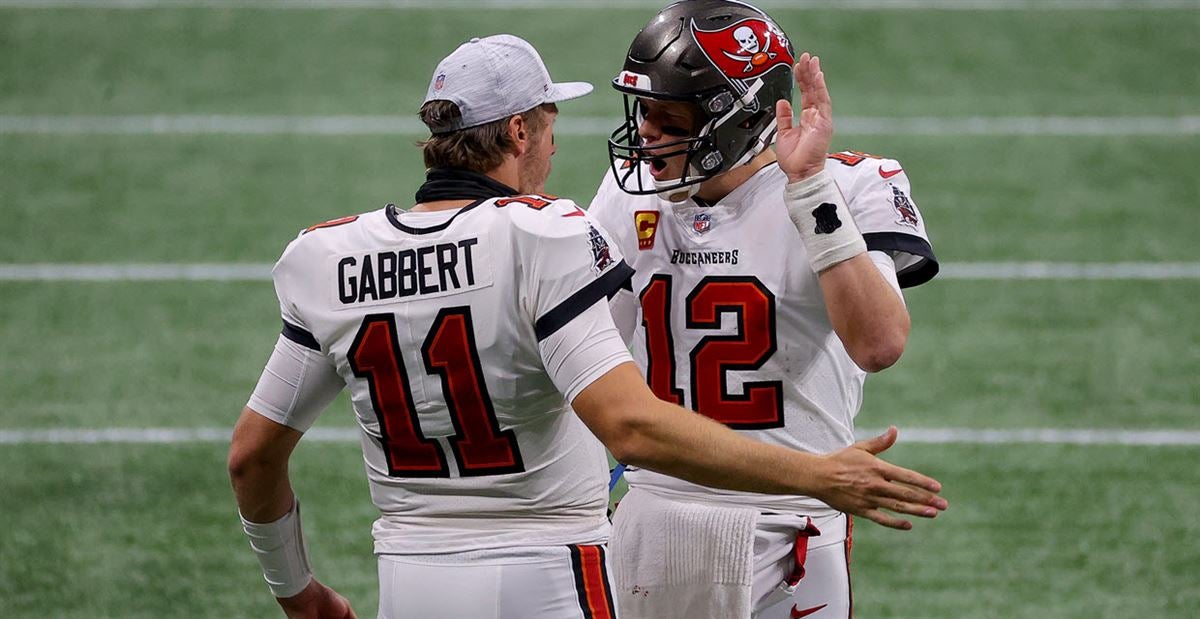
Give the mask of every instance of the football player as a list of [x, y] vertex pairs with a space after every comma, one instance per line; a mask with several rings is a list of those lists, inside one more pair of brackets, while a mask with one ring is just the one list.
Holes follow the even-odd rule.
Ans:
[[861, 511], [900, 503], [904, 513], [929, 517], [944, 505], [936, 481], [873, 457], [895, 439], [894, 431], [824, 458], [758, 443], [653, 396], [612, 322], [606, 298], [628, 283], [632, 271], [606, 232], [575, 204], [543, 193], [554, 148], [555, 103], [589, 93], [586, 83], [553, 83], [535, 49], [517, 37], [498, 35], [465, 43], [441, 62], [433, 74], [420, 115], [432, 134], [422, 146], [428, 173], [411, 210], [394, 206], [321, 224], [304, 231], [288, 246], [272, 272], [283, 321], [282, 333], [233, 435], [229, 465], [243, 525], [272, 592], [289, 617], [353, 617], [348, 601], [313, 578], [286, 466], [296, 443], [341, 389], [348, 388], [360, 434], [371, 495], [381, 515], [372, 527], [380, 579], [380, 616], [421, 618], [597, 619], [616, 616], [607, 567], [607, 464], [602, 443], [623, 461], [711, 486], [763, 492], [815, 494], [846, 509]]
[[[818, 57], [796, 56], [787, 35], [767, 14], [745, 3], [726, 0], [691, 0], [666, 7], [636, 35], [613, 86], [625, 96], [626, 121], [609, 140], [611, 165], [588, 211], [614, 235], [614, 241], [636, 272], [631, 291], [613, 299], [614, 314], [655, 394], [755, 439], [815, 454], [834, 452], [852, 444], [865, 375], [895, 364], [905, 346], [911, 323], [900, 290], [929, 280], [939, 269], [905, 174], [897, 161], [856, 152], [826, 155], [832, 134], [831, 104]], [[772, 496], [727, 490], [632, 466], [626, 476], [631, 488], [615, 513], [612, 548], [619, 607], [626, 619], [687, 617], [844, 618], [850, 614], [851, 519], [837, 507], [810, 495]], [[864, 515], [886, 527], [907, 528], [909, 524], [877, 509]], [[800, 87], [803, 103], [798, 124], [792, 120], [793, 81]]]

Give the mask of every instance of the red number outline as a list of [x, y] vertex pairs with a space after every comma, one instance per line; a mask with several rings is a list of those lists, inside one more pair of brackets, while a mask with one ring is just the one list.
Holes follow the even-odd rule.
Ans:
[[346, 356], [354, 375], [367, 380], [373, 409], [379, 422], [381, 438], [390, 477], [451, 477], [443, 450], [436, 440], [425, 437], [421, 429], [417, 413], [414, 406], [406, 370], [398, 343], [395, 316], [391, 314], [373, 314], [366, 316]]
[[[420, 350], [426, 371], [439, 377], [454, 433], [448, 440], [461, 477], [496, 475], [525, 471], [513, 429], [501, 430], [485, 381], [475, 339], [469, 306], [442, 308], [434, 321]], [[394, 314], [372, 314], [365, 317], [347, 355], [353, 374], [367, 381], [373, 410], [379, 422], [381, 439], [389, 476], [413, 478], [450, 478], [451, 472], [440, 442], [424, 437], [413, 401], [409, 380], [400, 349]]]
[[742, 395], [730, 394], [726, 377], [727, 372], [760, 369], [777, 350], [775, 297], [755, 276], [708, 276], [699, 282], [687, 299], [686, 329], [720, 329], [723, 314], [734, 313], [737, 319], [737, 333], [732, 335], [711, 335], [703, 337], [690, 353], [691, 377], [691, 401], [696, 411], [736, 429], [765, 429], [783, 426], [783, 389], [781, 380], [744, 382]]
[[[725, 375], [731, 371], [757, 370], [767, 362], [777, 349], [775, 296], [754, 276], [709, 276], [700, 281], [685, 300], [685, 324], [688, 329], [719, 329], [723, 314], [735, 313], [739, 331], [732, 335], [709, 335], [701, 338], [689, 355], [690, 399], [693, 410], [735, 429], [766, 429], [784, 426], [782, 380], [743, 382], [743, 394], [737, 395], [729, 393]], [[670, 322], [670, 308], [672, 281], [670, 274], [655, 274], [639, 295], [642, 308], [642, 325], [646, 335], [647, 381], [656, 397], [684, 406], [683, 390], [675, 385], [675, 350]]]
[[858, 165], [867, 159], [882, 159], [882, 157], [859, 151], [842, 151], [842, 152], [827, 154], [827, 158], [836, 160], [849, 167], [853, 167]]
[[310, 226], [304, 230], [304, 234], [314, 231], [314, 230], [338, 226], [354, 222], [358, 219], [359, 215], [353, 215], [327, 221]]
[[422, 355], [427, 373], [439, 376], [455, 433], [449, 441], [461, 474], [465, 477], [494, 475], [521, 472], [524, 468], [513, 429], [501, 430], [486, 384], [474, 336], [474, 330], [469, 306], [442, 308], [437, 316], [422, 346]]
[[684, 392], [675, 384], [676, 368], [673, 337], [670, 327], [672, 279], [668, 274], [657, 274], [652, 276], [649, 282], [639, 295], [639, 302], [642, 308], [642, 325], [646, 336], [647, 360], [646, 379], [653, 393], [661, 400], [683, 406], [684, 402]]
[[523, 204], [531, 209], [540, 211], [551, 204], [556, 199], [548, 196], [521, 195], [523, 196], [517, 196], [499, 199], [494, 203], [496, 207], [502, 208], [515, 203]]

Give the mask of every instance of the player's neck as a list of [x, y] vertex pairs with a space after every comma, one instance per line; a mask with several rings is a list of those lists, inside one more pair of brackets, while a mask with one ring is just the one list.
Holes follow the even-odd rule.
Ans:
[[513, 158], [506, 158], [505, 162], [492, 170], [482, 173], [450, 168], [434, 168], [427, 171], [427, 180], [417, 192], [417, 202], [409, 212], [430, 212], [450, 210], [463, 208], [481, 199], [511, 195], [519, 181], [518, 169]]
[[718, 202], [752, 177], [761, 169], [777, 160], [775, 152], [770, 148], [755, 157], [748, 163], [713, 178], [701, 184], [696, 196], [707, 203], [714, 204]]

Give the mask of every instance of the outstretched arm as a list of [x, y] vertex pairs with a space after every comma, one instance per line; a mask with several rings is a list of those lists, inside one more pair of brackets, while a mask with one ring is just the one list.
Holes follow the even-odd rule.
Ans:
[[834, 329], [856, 364], [865, 371], [874, 372], [887, 368], [898, 360], [905, 347], [910, 328], [910, 319], [902, 298], [867, 255], [866, 248], [837, 187], [823, 169], [833, 133], [832, 104], [818, 57], [805, 52], [793, 68], [794, 77], [801, 94], [802, 103], [798, 125], [793, 124], [793, 109], [789, 101], [779, 100], [776, 105], [779, 130], [776, 147], [779, 163], [789, 180], [787, 192], [790, 214], [805, 242], [823, 291], [827, 311]]
[[874, 457], [895, 443], [896, 431], [893, 427], [883, 435], [822, 457], [751, 440], [710, 419], [657, 399], [649, 390], [636, 367], [628, 361], [612, 369], [581, 391], [571, 403], [577, 414], [619, 461], [712, 487], [763, 493], [807, 495], [820, 499], [838, 510], [865, 517], [890, 528], [909, 529], [912, 523], [882, 511], [887, 509], [900, 514], [932, 518], [948, 504], [935, 494], [942, 489], [938, 481]]

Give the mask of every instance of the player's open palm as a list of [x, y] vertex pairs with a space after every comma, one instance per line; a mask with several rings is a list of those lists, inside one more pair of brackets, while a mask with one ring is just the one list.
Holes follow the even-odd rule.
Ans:
[[898, 430], [893, 426], [880, 436], [865, 440], [827, 456], [836, 468], [835, 481], [822, 499], [832, 507], [844, 512], [864, 517], [884, 526], [905, 530], [913, 527], [909, 521], [887, 514], [883, 509], [902, 514], [927, 518], [932, 518], [948, 507], [947, 501], [936, 494], [941, 491], [940, 482], [911, 470], [891, 464], [875, 456], [895, 444]]
[[817, 174], [823, 169], [833, 133], [832, 105], [818, 57], [804, 52], [793, 67], [794, 78], [801, 94], [801, 108], [798, 120], [793, 122], [793, 108], [789, 101], [782, 99], [776, 103], [778, 130], [776, 141], [776, 150], [781, 168], [787, 175], [791, 183]]
[[348, 601], [329, 587], [313, 579], [310, 583], [301, 593], [289, 598], [281, 598], [277, 600], [289, 619], [357, 619]]

